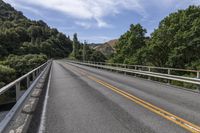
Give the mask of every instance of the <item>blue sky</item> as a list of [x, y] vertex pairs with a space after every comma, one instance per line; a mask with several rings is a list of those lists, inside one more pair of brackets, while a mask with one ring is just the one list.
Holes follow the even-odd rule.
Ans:
[[129, 29], [130, 24], [134, 24], [139, 23], [148, 31], [147, 35], [150, 35], [158, 25], [161, 20], [169, 14], [178, 10], [187, 8], [190, 5], [200, 5], [200, 0], [3, 0], [10, 4], [18, 10], [22, 11], [25, 16], [33, 20], [42, 20], [46, 22], [50, 26], [56, 28], [60, 31], [66, 34], [71, 36], [75, 33], [78, 33], [79, 40], [83, 42], [85, 40], [90, 43], [95, 43], [104, 42], [113, 39], [118, 38], [125, 32]]

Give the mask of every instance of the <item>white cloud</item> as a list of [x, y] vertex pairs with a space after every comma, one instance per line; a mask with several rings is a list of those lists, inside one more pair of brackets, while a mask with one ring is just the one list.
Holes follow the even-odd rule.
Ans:
[[114, 39], [119, 38], [117, 37], [105, 36], [99, 35], [95, 35], [93, 36], [80, 36], [79, 39], [81, 40], [78, 40], [82, 42], [87, 41], [89, 43], [93, 43], [93, 42], [97, 43], [101, 43]]
[[84, 22], [79, 21], [75, 22], [75, 24], [85, 28], [86, 29], [90, 28], [92, 25], [92, 24], [88, 22]]
[[38, 14], [38, 11], [32, 7], [30, 6], [32, 5], [39, 6], [45, 8], [52, 9], [61, 12], [74, 18], [75, 18], [75, 22], [76, 24], [85, 28], [90, 28], [95, 26], [102, 27], [108, 27], [112, 26], [105, 21], [105, 17], [112, 15], [116, 15], [126, 10], [134, 11], [134, 12], [139, 14], [143, 19], [147, 19], [149, 18], [149, 14], [147, 10], [145, 9], [150, 8], [152, 10], [156, 10], [160, 11], [171, 7], [181, 7], [184, 5], [192, 4], [196, 4], [196, 5], [200, 4], [200, 0], [146, 0], [17, 0], [17, 2], [14, 0], [4, 0], [21, 8], [22, 9], [30, 10], [31, 11]]
[[[46, 8], [51, 9], [62, 12], [64, 13], [80, 20], [85, 20], [96, 21], [96, 25], [99, 27], [109, 27], [109, 25], [103, 18], [109, 15], [115, 15], [119, 13], [124, 10], [133, 10], [138, 13], [144, 16], [145, 12], [139, 1], [141, 0], [18, 0], [18, 3], [29, 4], [39, 6]], [[5, 0], [10, 2], [8, 3], [17, 3], [13, 1], [15, 0]], [[82, 23], [77, 23], [80, 25], [87, 27], [87, 25]]]
[[11, 0], [5, 0], [6, 2], [11, 3], [13, 4], [11, 5], [19, 9], [23, 10], [27, 10], [35, 14], [40, 15], [41, 15], [41, 11], [40, 13], [38, 10], [28, 6], [25, 6], [15, 1]]

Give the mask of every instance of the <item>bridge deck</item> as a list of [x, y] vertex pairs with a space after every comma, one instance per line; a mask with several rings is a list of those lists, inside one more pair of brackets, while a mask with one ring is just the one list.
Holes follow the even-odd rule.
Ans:
[[64, 61], [54, 61], [53, 64], [49, 96], [46, 115], [46, 132], [51, 133], [61, 133], [66, 132], [73, 133], [123, 133], [144, 132], [171, 133], [176, 132], [180, 133], [189, 132], [187, 128], [183, 126], [183, 127], [168, 119], [159, 115], [147, 107], [142, 106], [142, 103], [137, 103], [131, 100], [126, 97], [115, 92], [111, 88], [115, 87], [127, 92], [132, 95], [154, 105], [155, 106], [160, 108], [194, 124], [200, 125], [200, 98], [199, 94], [157, 83], [124, 75], [110, 72], [103, 70], [77, 65], [73, 65], [69, 63], [65, 63]]

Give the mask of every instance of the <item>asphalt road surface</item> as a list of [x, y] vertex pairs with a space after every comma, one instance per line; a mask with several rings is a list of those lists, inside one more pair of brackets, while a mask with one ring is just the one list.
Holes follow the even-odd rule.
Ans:
[[50, 80], [49, 96], [45, 116], [45, 132], [50, 133], [177, 133], [200, 132], [200, 94], [187, 91], [176, 88], [155, 82], [108, 71], [69, 63], [63, 60], [54, 61], [52, 67], [52, 76]]

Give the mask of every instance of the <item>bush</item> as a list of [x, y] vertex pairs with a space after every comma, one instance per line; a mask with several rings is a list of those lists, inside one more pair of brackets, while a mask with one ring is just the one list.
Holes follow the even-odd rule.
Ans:
[[10, 67], [11, 68], [15, 69], [16, 71], [16, 76], [19, 77], [25, 74], [33, 69], [46, 62], [47, 60], [47, 56], [42, 54], [38, 55], [34, 54], [30, 54], [26, 55], [19, 56], [15, 55], [10, 55], [6, 58], [7, 59], [3, 61], [2, 64]]
[[15, 70], [14, 69], [7, 66], [0, 65], [0, 89], [2, 87], [8, 83], [14, 80], [16, 76], [15, 74]]

